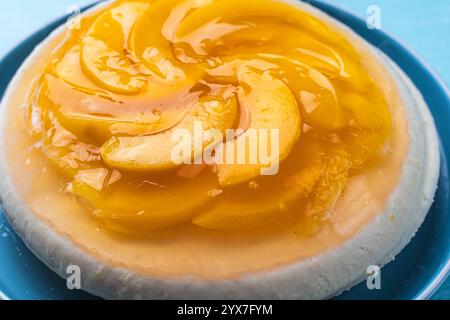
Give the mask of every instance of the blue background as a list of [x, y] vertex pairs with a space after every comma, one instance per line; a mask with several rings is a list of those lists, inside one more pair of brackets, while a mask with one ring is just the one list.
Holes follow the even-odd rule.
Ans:
[[[329, 2], [349, 10], [362, 17], [367, 16], [366, 11], [369, 5], [376, 5], [380, 7], [382, 28], [393, 34], [404, 43], [422, 56], [439, 73], [446, 83], [450, 86], [450, 0], [328, 0]], [[0, 0], [0, 19], [1, 23], [0, 34], [0, 58], [4, 55], [13, 47], [46, 23], [68, 13], [68, 8], [74, 4], [82, 6], [92, 2], [92, 0], [14, 0]], [[436, 294], [434, 298], [450, 299], [450, 278]]]

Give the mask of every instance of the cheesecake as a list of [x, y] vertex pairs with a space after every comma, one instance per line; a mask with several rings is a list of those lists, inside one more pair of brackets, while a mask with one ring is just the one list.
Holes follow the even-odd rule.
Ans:
[[82, 289], [105, 299], [321, 299], [333, 297], [366, 279], [368, 267], [388, 264], [410, 242], [425, 218], [434, 198], [439, 172], [439, 148], [435, 125], [423, 97], [403, 71], [390, 59], [343, 24], [308, 4], [294, 1], [260, 0], [117, 0], [102, 3], [82, 14], [78, 24], [60, 26], [32, 52], [14, 77], [2, 102], [0, 114], [0, 194], [8, 221], [36, 256], [65, 279], [68, 266], [80, 267]]

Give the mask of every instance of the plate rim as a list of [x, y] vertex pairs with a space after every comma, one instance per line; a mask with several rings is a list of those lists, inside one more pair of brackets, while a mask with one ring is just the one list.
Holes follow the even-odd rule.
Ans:
[[[385, 39], [392, 43], [396, 44], [404, 56], [409, 56], [416, 65], [421, 67], [428, 77], [434, 81], [434, 87], [438, 88], [450, 100], [450, 91], [449, 87], [442, 78], [426, 60], [412, 48], [390, 32], [383, 29], [376, 31]], [[425, 300], [430, 299], [448, 278], [450, 278], [450, 253], [446, 262], [441, 265], [439, 269], [435, 270], [431, 280], [424, 286], [413, 296], [412, 300]], [[38, 34], [44, 32], [50, 28], [53, 30], [62, 22], [70, 16], [66, 14], [52, 20], [36, 30], [30, 32], [19, 40], [13, 47], [0, 57], [0, 64], [9, 59], [25, 43]], [[344, 14], [346, 18], [351, 18], [360, 23], [366, 21], [363, 17], [339, 5], [334, 4], [327, 0], [295, 0], [307, 3], [323, 11], [324, 6]], [[0, 300], [12, 300], [12, 298], [5, 293], [0, 287]], [[326, 12], [328, 14], [341, 22], [358, 34], [359, 32], [346, 23], [342, 21], [337, 17]], [[81, 12], [96, 4], [104, 0], [94, 1], [90, 4], [82, 7]], [[382, 51], [389, 56], [382, 48], [378, 48]], [[365, 40], [375, 46], [370, 40]], [[397, 60], [390, 58], [395, 62]], [[442, 152], [442, 143], [441, 145], [441, 154]], [[414, 84], [416, 83], [411, 79]]]

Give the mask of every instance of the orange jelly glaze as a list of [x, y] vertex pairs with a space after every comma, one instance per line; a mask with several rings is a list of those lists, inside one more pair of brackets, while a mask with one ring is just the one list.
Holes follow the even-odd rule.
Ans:
[[[48, 43], [21, 77], [20, 84], [9, 101], [8, 144], [10, 166], [18, 189], [35, 213], [78, 245], [105, 260], [118, 265], [129, 265], [143, 272], [164, 276], [186, 274], [208, 277], [231, 277], [239, 273], [273, 267], [313, 255], [339, 244], [351, 237], [383, 210], [385, 202], [397, 183], [408, 147], [408, 137], [406, 119], [398, 91], [386, 70], [364, 45], [350, 42], [347, 36], [309, 13], [285, 3], [271, 0], [223, 0], [211, 1], [149, 0], [145, 1], [115, 1], [82, 17], [78, 28], [64, 30]], [[167, 170], [144, 168], [137, 162], [109, 163], [110, 148], [118, 148], [128, 139], [156, 136], [179, 125], [196, 104], [216, 101], [225, 108], [238, 107], [231, 126], [238, 127], [244, 109], [238, 93], [258, 90], [255, 85], [239, 78], [240, 66], [249, 66], [255, 73], [289, 88], [298, 106], [302, 125], [292, 148], [275, 176], [261, 176], [232, 186], [222, 186], [217, 179], [217, 173], [209, 168], [178, 168]], [[195, 172], [189, 179], [182, 172]]]

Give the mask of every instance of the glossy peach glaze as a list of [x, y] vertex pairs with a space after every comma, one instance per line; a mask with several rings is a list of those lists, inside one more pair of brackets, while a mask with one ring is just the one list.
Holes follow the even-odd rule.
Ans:
[[[113, 261], [123, 261], [160, 274], [194, 273], [224, 276], [254, 268], [254, 261], [263, 261], [257, 267], [268, 267], [313, 254], [350, 237], [381, 211], [388, 196], [397, 183], [408, 143], [404, 112], [394, 86], [382, 69], [366, 50], [355, 46], [344, 33], [311, 14], [290, 4], [272, 0], [177, 0], [139, 1], [113, 1], [84, 16], [78, 28], [67, 30], [55, 37], [25, 74], [21, 85], [10, 104], [21, 107], [10, 111], [10, 135], [12, 171], [18, 174], [17, 182], [34, 211], [83, 246]], [[233, 128], [280, 130], [280, 173], [273, 176], [260, 176], [259, 165], [220, 164], [212, 167], [201, 165], [175, 165], [170, 159], [173, 131], [182, 127], [192, 132], [194, 121], [202, 121], [204, 127], [222, 130]], [[194, 250], [199, 253], [195, 261], [185, 255]], [[212, 260], [217, 266], [208, 269]], [[19, 99], [26, 92], [25, 102]]]

